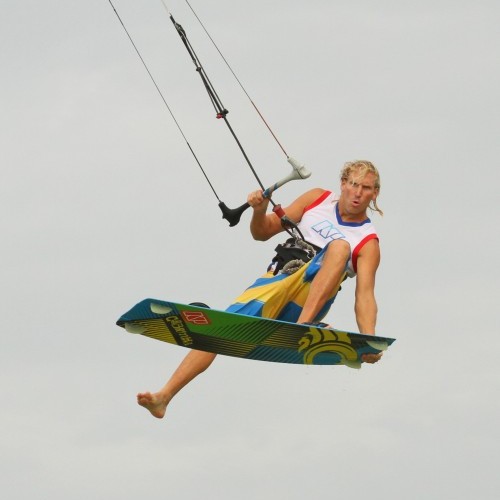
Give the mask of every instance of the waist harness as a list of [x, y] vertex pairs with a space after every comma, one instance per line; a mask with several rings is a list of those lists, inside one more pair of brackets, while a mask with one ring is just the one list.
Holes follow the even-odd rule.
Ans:
[[280, 272], [287, 274], [292, 274], [305, 264], [311, 260], [321, 248], [311, 244], [301, 239], [293, 238], [289, 238], [284, 244], [280, 244], [275, 248], [276, 254], [267, 270], [269, 271], [274, 268], [273, 274], [276, 275]]

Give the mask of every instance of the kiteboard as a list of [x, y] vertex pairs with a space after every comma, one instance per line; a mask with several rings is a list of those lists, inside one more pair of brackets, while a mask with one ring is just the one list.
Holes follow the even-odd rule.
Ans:
[[130, 333], [139, 334], [176, 345], [214, 353], [248, 359], [275, 362], [312, 365], [345, 365], [352, 368], [360, 368], [362, 355], [372, 353], [376, 354], [387, 349], [395, 339], [355, 333], [329, 328], [305, 325], [227, 312], [191, 304], [187, 305], [153, 299], [145, 299], [136, 305], [118, 319], [117, 324]]

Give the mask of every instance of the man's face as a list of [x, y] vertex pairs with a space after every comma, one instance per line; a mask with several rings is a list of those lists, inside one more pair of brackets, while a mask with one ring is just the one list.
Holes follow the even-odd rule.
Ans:
[[341, 190], [344, 203], [344, 209], [350, 214], [356, 215], [365, 213], [370, 203], [375, 200], [378, 194], [378, 188], [375, 187], [376, 178], [373, 173], [366, 174], [364, 178], [360, 179], [355, 172], [352, 172], [347, 180], [342, 180], [341, 185]]

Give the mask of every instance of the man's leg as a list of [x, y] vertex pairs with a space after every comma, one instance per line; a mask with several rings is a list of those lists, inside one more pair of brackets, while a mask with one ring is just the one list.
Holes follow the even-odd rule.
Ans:
[[326, 248], [321, 267], [312, 281], [310, 287], [308, 295], [298, 319], [296, 323], [313, 322], [326, 302], [333, 296], [340, 284], [340, 282], [345, 271], [346, 264], [350, 256], [350, 245], [344, 240], [334, 240]]
[[195, 350], [191, 350], [186, 356], [168, 381], [159, 392], [153, 393], [147, 392], [138, 394], [137, 397], [138, 404], [149, 410], [154, 417], [161, 418], [165, 415], [166, 409], [170, 401], [177, 393], [197, 376], [207, 369], [216, 357], [216, 354]]
[[[319, 270], [310, 285], [309, 293], [297, 322], [302, 323], [314, 320], [328, 299], [332, 297], [339, 286], [345, 270], [346, 263], [350, 255], [350, 248], [348, 243], [342, 240], [335, 240], [328, 245]], [[191, 350], [184, 359], [168, 381], [160, 391], [153, 393], [148, 392], [137, 394], [138, 403], [150, 411], [152, 415], [158, 418], [163, 418], [169, 403], [175, 395], [198, 375], [207, 369], [215, 358], [215, 354], [195, 350]]]

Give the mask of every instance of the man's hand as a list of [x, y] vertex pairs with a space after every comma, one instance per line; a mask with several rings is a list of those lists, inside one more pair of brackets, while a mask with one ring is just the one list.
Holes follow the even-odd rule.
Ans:
[[361, 356], [361, 360], [366, 363], [373, 364], [379, 361], [384, 353], [381, 352], [377, 354], [365, 354]]
[[250, 193], [247, 197], [247, 201], [250, 206], [265, 213], [267, 211], [267, 207], [269, 203], [269, 198], [264, 198], [262, 190], [258, 190]]

